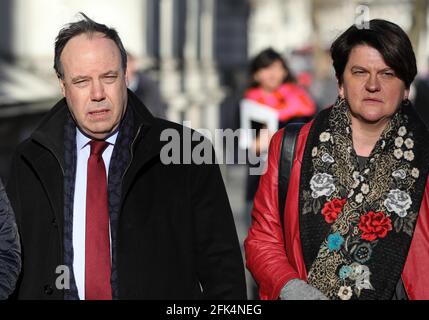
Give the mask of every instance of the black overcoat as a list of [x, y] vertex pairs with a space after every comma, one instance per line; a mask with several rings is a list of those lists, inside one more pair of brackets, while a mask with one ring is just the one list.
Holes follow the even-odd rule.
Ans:
[[[117, 233], [117, 282], [119, 299], [244, 299], [246, 295], [243, 263], [234, 222], [224, 184], [217, 164], [198, 164], [164, 165], [160, 159], [160, 151], [167, 142], [160, 141], [160, 133], [166, 129], [176, 129], [182, 138], [183, 126], [153, 117], [135, 95], [128, 91], [128, 108], [134, 108], [134, 143], [130, 146], [131, 162], [123, 177], [121, 202]], [[13, 159], [7, 191], [15, 213], [22, 244], [23, 268], [17, 287], [16, 297], [27, 299], [63, 299], [64, 291], [56, 289], [56, 268], [63, 264], [64, 184], [64, 125], [69, 111], [64, 98], [50, 111], [29, 139], [19, 145]]]

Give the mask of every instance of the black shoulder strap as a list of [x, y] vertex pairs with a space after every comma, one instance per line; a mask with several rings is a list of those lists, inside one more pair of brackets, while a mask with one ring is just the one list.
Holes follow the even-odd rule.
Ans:
[[280, 156], [278, 172], [278, 200], [280, 220], [283, 228], [284, 228], [283, 222], [284, 218], [285, 201], [288, 190], [288, 185], [291, 171], [295, 154], [296, 145], [297, 137], [304, 123], [290, 123], [285, 127], [282, 142], [280, 149]]

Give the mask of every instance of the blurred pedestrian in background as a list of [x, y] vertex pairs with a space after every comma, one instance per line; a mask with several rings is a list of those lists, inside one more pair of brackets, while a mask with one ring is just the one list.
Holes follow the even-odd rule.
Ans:
[[153, 116], [161, 118], [166, 119], [166, 111], [167, 107], [161, 96], [160, 90], [157, 82], [153, 80], [149, 73], [146, 71], [139, 70], [137, 62], [135, 57], [129, 52], [127, 52], [127, 68], [128, 84], [128, 88], [136, 94], [136, 95], [143, 103], [149, 110]]
[[[279, 128], [284, 127], [287, 123], [294, 122], [307, 122], [316, 112], [316, 107], [314, 102], [308, 93], [303, 88], [296, 84], [295, 78], [285, 59], [277, 52], [271, 48], [269, 48], [259, 53], [250, 63], [250, 83], [249, 87], [244, 94], [244, 98], [255, 101], [261, 105], [261, 108], [269, 108], [277, 111], [278, 116]], [[250, 208], [259, 183], [260, 175], [248, 175], [246, 185], [246, 199], [250, 220]], [[267, 153], [269, 140], [261, 139], [258, 133], [255, 140], [251, 144], [252, 151], [259, 155]], [[254, 122], [252, 127], [258, 131], [262, 128], [266, 128], [265, 124]]]

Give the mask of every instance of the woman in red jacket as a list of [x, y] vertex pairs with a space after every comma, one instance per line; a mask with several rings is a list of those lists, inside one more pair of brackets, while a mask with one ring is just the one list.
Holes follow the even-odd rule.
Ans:
[[302, 118], [310, 118], [316, 113], [316, 107], [314, 102], [307, 92], [295, 82], [295, 78], [283, 57], [271, 48], [268, 48], [259, 53], [251, 62], [250, 67], [250, 72], [253, 80], [244, 95], [245, 99], [253, 100], [277, 111], [280, 124], [284, 124], [293, 119]]
[[[316, 107], [315, 103], [307, 92], [295, 82], [295, 78], [285, 59], [277, 52], [271, 48], [267, 48], [259, 53], [251, 60], [249, 68], [251, 78], [249, 86], [244, 95], [244, 99], [255, 101], [259, 103], [261, 108], [269, 108], [277, 111], [278, 117], [278, 127], [281, 128], [290, 122], [308, 122], [316, 112]], [[246, 183], [246, 201], [250, 207], [255, 195], [259, 182], [260, 175], [248, 175]], [[268, 149], [269, 140], [261, 138], [258, 133], [251, 145], [252, 151], [258, 155], [267, 153]], [[253, 128], [258, 131], [266, 126], [260, 123], [253, 123]], [[255, 166], [261, 166], [258, 162]]]
[[398, 25], [382, 20], [371, 20], [368, 28], [349, 27], [332, 45], [331, 54], [339, 85], [339, 97], [332, 107], [321, 112], [313, 121], [302, 128], [297, 140], [297, 147], [286, 199], [283, 230], [278, 209], [278, 162], [283, 130], [276, 133], [271, 142], [268, 161], [268, 170], [262, 178], [255, 198], [252, 216], [252, 225], [245, 243], [247, 266], [257, 281], [262, 299], [422, 299], [429, 298], [429, 277], [426, 270], [429, 265], [429, 195], [427, 185], [429, 149], [429, 133], [408, 101], [409, 88], [417, 72], [415, 56], [409, 38]]

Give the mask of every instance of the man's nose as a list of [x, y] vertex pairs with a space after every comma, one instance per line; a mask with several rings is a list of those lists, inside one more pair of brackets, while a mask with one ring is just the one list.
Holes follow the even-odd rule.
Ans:
[[95, 81], [92, 83], [91, 92], [91, 100], [96, 101], [101, 101], [105, 99], [105, 94], [104, 87], [101, 81]]

